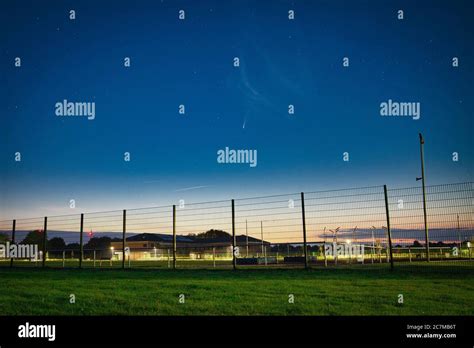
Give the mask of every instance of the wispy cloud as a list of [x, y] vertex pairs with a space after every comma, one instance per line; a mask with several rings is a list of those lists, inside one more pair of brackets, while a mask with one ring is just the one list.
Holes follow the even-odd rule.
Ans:
[[176, 192], [181, 192], [194, 190], [199, 189], [210, 187], [209, 185], [202, 185], [200, 186], [196, 186], [184, 188], [178, 189], [174, 191]]

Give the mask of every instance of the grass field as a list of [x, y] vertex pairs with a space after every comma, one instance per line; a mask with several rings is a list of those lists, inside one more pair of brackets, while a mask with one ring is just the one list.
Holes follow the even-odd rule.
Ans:
[[[136, 269], [122, 271], [114, 269], [14, 269], [0, 268], [0, 315], [7, 315], [474, 315], [474, 269], [472, 265], [460, 266], [438, 263], [432, 266], [421, 266], [399, 267], [392, 272], [386, 267], [368, 266], [355, 268], [321, 269], [308, 270], [296, 269], [281, 270], [258, 269], [233, 271], [229, 270], [158, 270]], [[399, 293], [403, 295], [405, 302], [401, 305], [397, 303]], [[185, 294], [185, 303], [179, 303], [179, 294]], [[76, 303], [70, 304], [70, 293], [75, 295]], [[294, 303], [289, 303], [289, 294], [294, 294]]]

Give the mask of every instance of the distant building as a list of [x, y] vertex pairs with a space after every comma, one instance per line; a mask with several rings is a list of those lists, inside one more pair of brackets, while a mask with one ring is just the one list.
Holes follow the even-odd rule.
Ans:
[[[229, 258], [232, 256], [232, 237], [231, 235], [214, 238], [201, 238], [194, 236], [187, 236], [177, 235], [176, 238], [178, 257], [188, 257], [192, 259], [212, 259], [213, 257], [220, 258], [224, 257]], [[131, 260], [164, 259], [168, 258], [169, 254], [172, 258], [173, 242], [173, 236], [169, 234], [151, 233], [143, 233], [127, 237], [125, 246], [129, 248], [129, 255]], [[236, 236], [236, 244], [239, 248], [239, 254], [244, 257], [248, 254], [251, 255], [262, 254], [262, 248], [268, 248], [269, 252], [270, 243], [253, 237], [242, 235]], [[115, 241], [110, 243], [113, 250], [114, 258], [122, 259], [122, 241]]]

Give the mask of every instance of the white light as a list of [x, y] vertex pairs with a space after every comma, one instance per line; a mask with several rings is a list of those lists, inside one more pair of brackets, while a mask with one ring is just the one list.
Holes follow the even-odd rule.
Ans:
[[346, 242], [346, 244], [351, 244], [351, 240], [347, 239]]

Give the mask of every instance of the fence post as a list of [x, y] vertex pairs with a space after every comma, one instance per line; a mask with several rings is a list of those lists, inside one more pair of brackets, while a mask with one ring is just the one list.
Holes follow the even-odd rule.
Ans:
[[177, 249], [176, 236], [176, 205], [173, 205], [173, 269], [176, 269], [176, 253]]
[[79, 268], [82, 268], [83, 254], [83, 229], [84, 215], [82, 212], [80, 219], [80, 245]]
[[[123, 213], [123, 233], [122, 252], [122, 269], [126, 268], [125, 267], [125, 257], [126, 239], [126, 211], [124, 208]], [[113, 256], [112, 254], [111, 261]]]
[[307, 248], [306, 229], [305, 212], [304, 193], [305, 192], [301, 192], [301, 197], [302, 217], [303, 234], [304, 254], [304, 264], [305, 268], [308, 268], [307, 252]]
[[235, 226], [235, 210], [234, 199], [231, 200], [232, 218], [232, 255], [233, 269], [236, 270], [236, 258], [235, 254], [236, 248], [235, 250], [236, 245]]
[[[16, 221], [14, 218], [12, 226], [12, 243], [15, 244], [15, 240], [16, 226]], [[15, 259], [11, 258], [10, 265], [11, 269], [13, 266], [13, 260]]]
[[393, 270], [394, 265], [393, 260], [392, 241], [391, 236], [390, 219], [389, 214], [388, 195], [387, 192], [387, 187], [388, 186], [384, 185], [384, 190], [385, 206], [386, 210], [387, 228], [389, 246], [390, 258], [391, 269]]
[[324, 257], [324, 262], [326, 268], [327, 266], [327, 257], [326, 253], [325, 248], [326, 241], [324, 241], [323, 248], [322, 252]]
[[216, 267], [215, 252], [215, 247], [213, 247], [212, 251], [213, 249], [213, 267], [215, 268]]
[[42, 249], [43, 254], [42, 265], [43, 269], [45, 266], [46, 256], [46, 252], [47, 234], [47, 217], [44, 217], [44, 222], [43, 239], [43, 251]]

